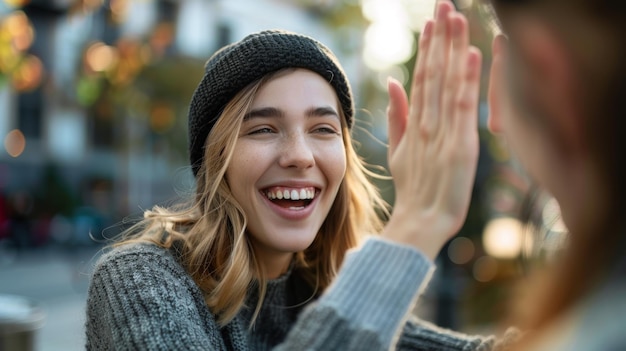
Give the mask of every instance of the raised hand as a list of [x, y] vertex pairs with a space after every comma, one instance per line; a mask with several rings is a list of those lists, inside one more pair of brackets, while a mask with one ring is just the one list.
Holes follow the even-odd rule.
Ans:
[[419, 51], [414, 70], [410, 99], [399, 82], [391, 79], [388, 86], [390, 102], [388, 110], [389, 130], [389, 163], [396, 190], [396, 200], [391, 218], [383, 233], [384, 237], [416, 247], [430, 257], [434, 259], [443, 245], [459, 230], [466, 217], [474, 180], [479, 149], [477, 121], [481, 60], [480, 51], [469, 44], [469, 33], [467, 21], [463, 15], [457, 12], [449, 1], [440, 1], [437, 6], [435, 19], [427, 22], [420, 38]]

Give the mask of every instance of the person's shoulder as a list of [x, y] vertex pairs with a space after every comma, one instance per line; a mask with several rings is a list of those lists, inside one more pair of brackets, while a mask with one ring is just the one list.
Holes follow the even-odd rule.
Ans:
[[97, 260], [95, 266], [95, 272], [102, 268], [111, 266], [120, 267], [127, 267], [132, 269], [141, 267], [143, 270], [153, 266], [162, 268], [167, 267], [176, 268], [182, 268], [177, 260], [172, 254], [169, 249], [159, 246], [153, 243], [143, 242], [138, 243], [129, 243], [106, 249]]
[[131, 243], [127, 243], [105, 249], [104, 248], [103, 254], [99, 260], [101, 261], [106, 260], [113, 260], [131, 256], [133, 257], [140, 256], [171, 256], [168, 249], [149, 242], [133, 242]]

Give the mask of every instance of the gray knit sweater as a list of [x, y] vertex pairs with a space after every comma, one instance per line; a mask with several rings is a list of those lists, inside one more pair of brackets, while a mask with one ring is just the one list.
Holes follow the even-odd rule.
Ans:
[[361, 249], [349, 251], [339, 275], [323, 295], [303, 308], [297, 306], [307, 301], [308, 293], [294, 271], [268, 283], [266, 299], [253, 329], [248, 329], [248, 323], [257, 299], [256, 294], [251, 292], [246, 305], [232, 322], [221, 329], [205, 304], [201, 291], [170, 251], [148, 244], [127, 245], [113, 250], [100, 258], [95, 268], [88, 294], [86, 328], [87, 350], [359, 350], [491, 350], [498, 347], [493, 337], [472, 337], [444, 330], [411, 316], [409, 312], [433, 270], [433, 264], [418, 251], [375, 238], [368, 240]]

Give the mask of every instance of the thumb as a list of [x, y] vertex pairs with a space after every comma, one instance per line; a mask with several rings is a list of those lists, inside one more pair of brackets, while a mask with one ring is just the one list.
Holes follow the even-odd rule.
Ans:
[[408, 115], [408, 99], [405, 89], [399, 81], [390, 77], [388, 80], [388, 84], [389, 104], [387, 109], [388, 125], [389, 155], [392, 155], [404, 134], [406, 128]]

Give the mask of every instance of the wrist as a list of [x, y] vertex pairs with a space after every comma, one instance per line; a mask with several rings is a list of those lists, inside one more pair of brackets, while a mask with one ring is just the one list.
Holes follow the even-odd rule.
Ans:
[[441, 225], [438, 225], [432, 216], [420, 214], [415, 211], [407, 212], [398, 207], [393, 213], [381, 234], [382, 238], [390, 240], [397, 243], [410, 246], [420, 251], [431, 260], [434, 260], [445, 243], [447, 236], [437, 229]]

